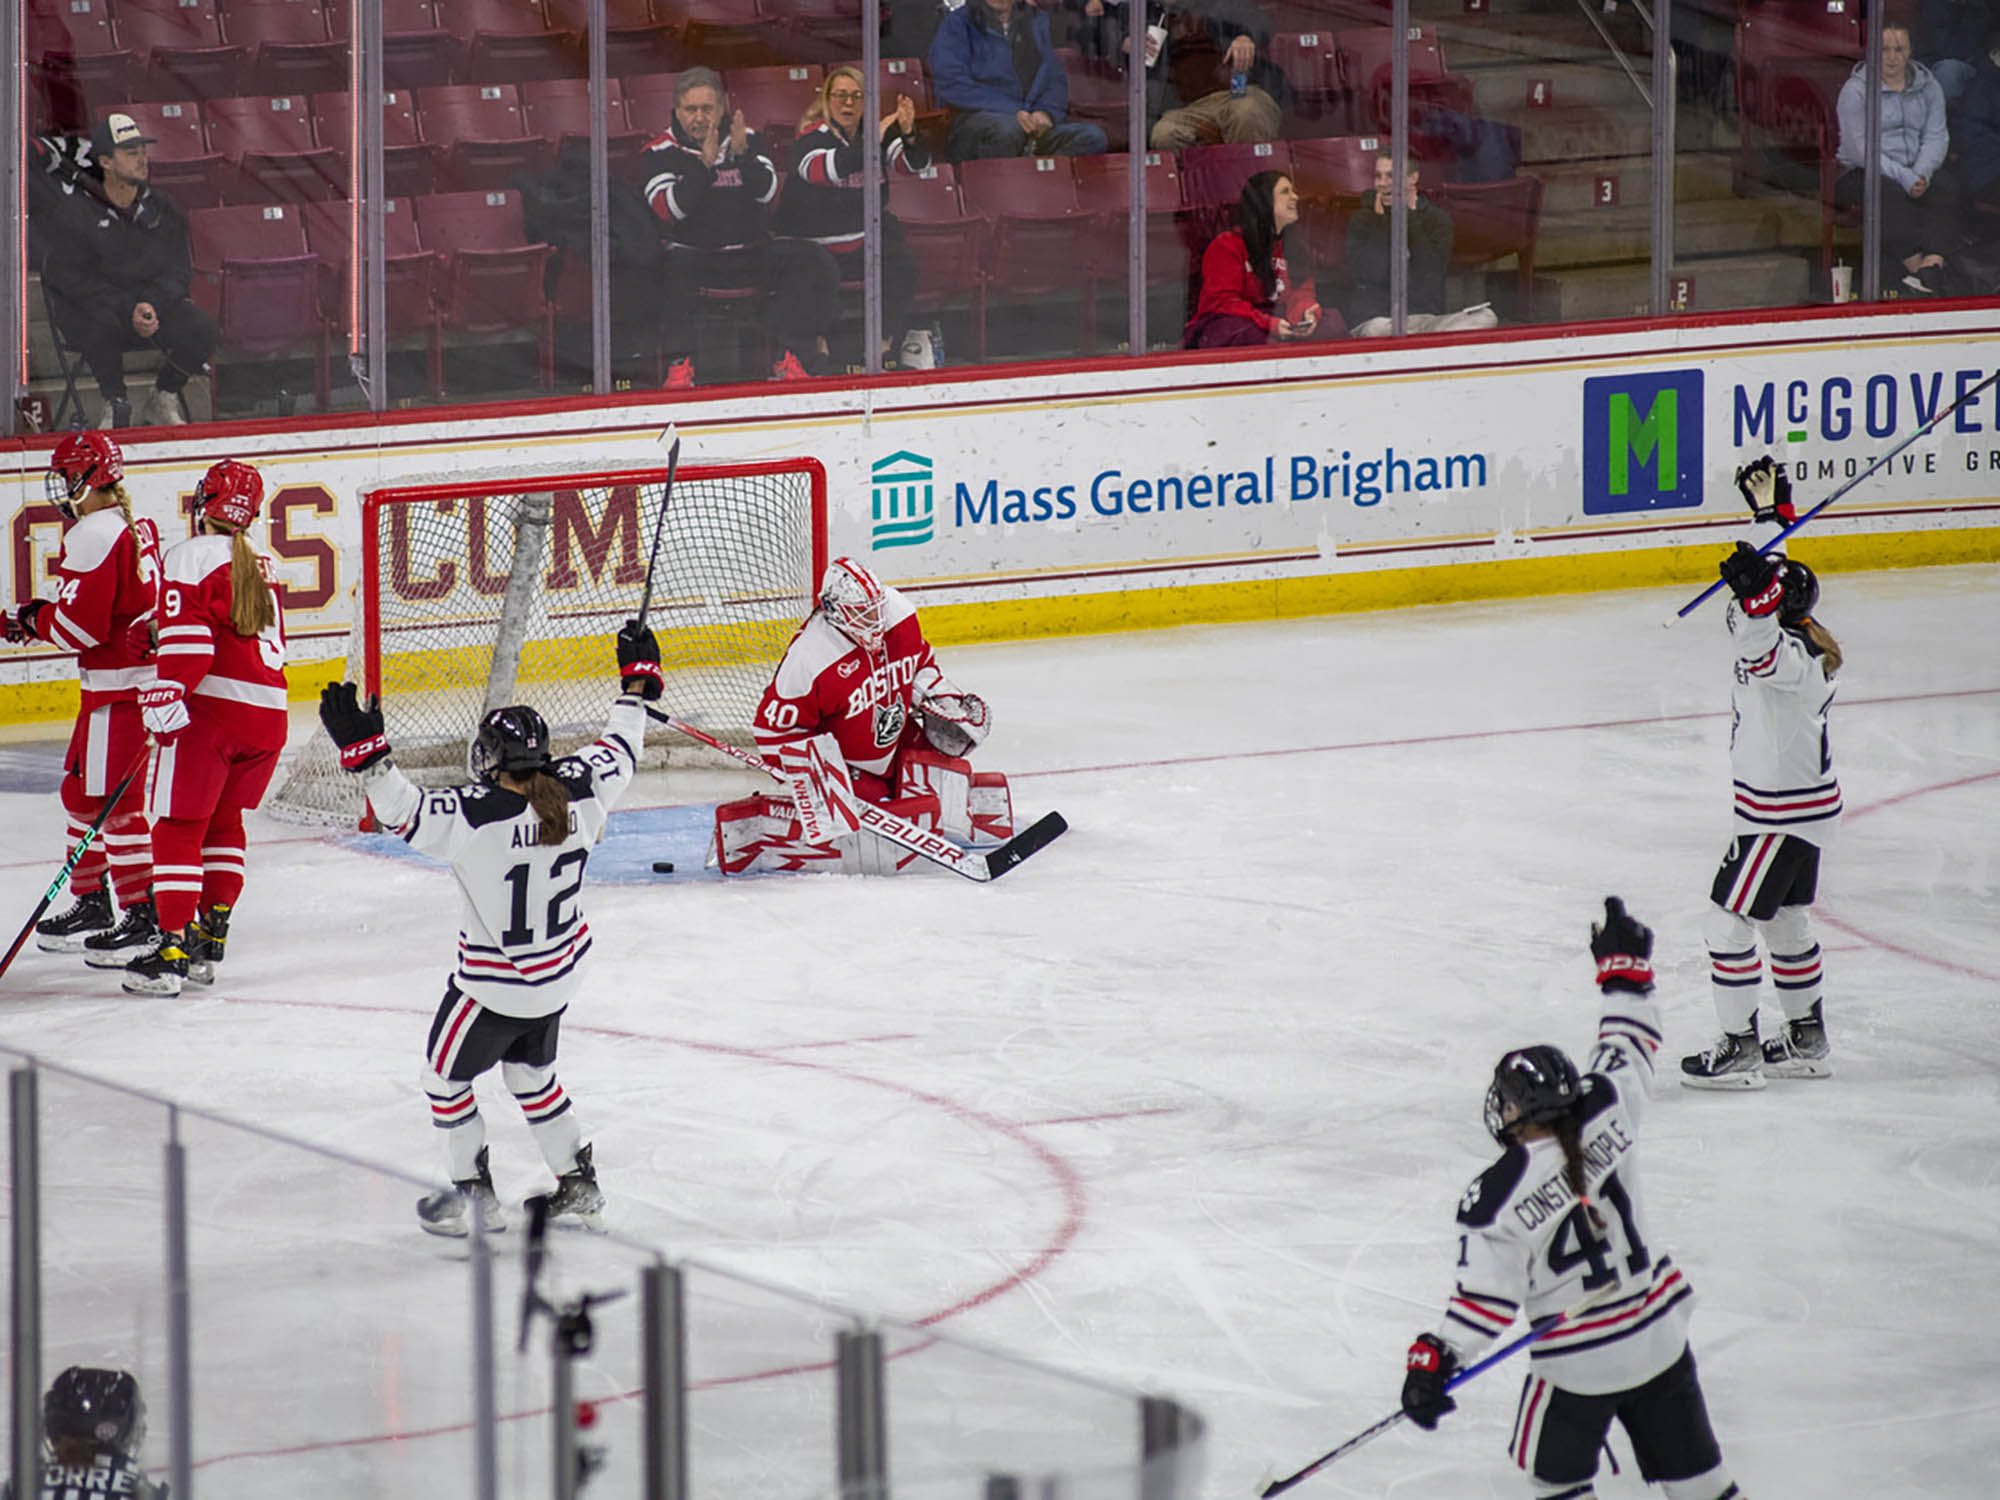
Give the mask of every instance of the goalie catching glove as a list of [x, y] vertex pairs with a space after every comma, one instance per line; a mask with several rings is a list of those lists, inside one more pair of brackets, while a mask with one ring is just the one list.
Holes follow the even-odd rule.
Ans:
[[664, 686], [659, 647], [654, 632], [636, 618], [627, 621], [617, 633], [616, 646], [623, 692], [637, 696], [648, 702], [656, 702], [663, 696]]
[[321, 722], [338, 748], [343, 769], [356, 774], [387, 758], [390, 752], [378, 699], [372, 698], [364, 709], [359, 702], [357, 685], [351, 682], [329, 683], [322, 691], [319, 711]]
[[931, 693], [920, 700], [918, 707], [924, 733], [931, 746], [943, 755], [962, 758], [986, 739], [991, 727], [990, 709], [978, 695], [951, 690]]

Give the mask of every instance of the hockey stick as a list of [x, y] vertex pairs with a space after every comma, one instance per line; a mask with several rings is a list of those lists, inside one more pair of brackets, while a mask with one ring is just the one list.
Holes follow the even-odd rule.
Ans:
[[82, 836], [0, 962], [0, 977], [4, 974], [41, 918], [68, 880], [74, 868], [102, 828], [128, 788], [146, 766], [151, 746], [141, 752], [126, 774], [109, 796], [96, 818]]
[[663, 535], [667, 512], [670, 505], [680, 453], [681, 441], [676, 429], [669, 428], [674, 434], [668, 453], [668, 470], [663, 492], [662, 506], [649, 555], [646, 577], [638, 619], [642, 626], [647, 625], [654, 582], [654, 572]]
[[[1857, 475], [1792, 521], [1756, 550], [1762, 556], [1823, 511], [1850, 492], [1900, 453], [1933, 430], [1937, 425], [1988, 387], [2000, 381], [2000, 372], [1996, 372], [1938, 412], [1906, 438], [1878, 457]], [[1669, 626], [1688, 615], [1726, 585], [1719, 579], [1677, 611], [1675, 618], [1664, 623]]]
[[[862, 799], [845, 805], [859, 826], [977, 883], [993, 882], [1059, 837], [1069, 826], [1059, 812], [1052, 811], [993, 850], [968, 850]], [[782, 783], [786, 779], [757, 755], [730, 744], [649, 705], [645, 711], [654, 720]]]
[[[1570, 1321], [1595, 1308], [1623, 1289], [1622, 1283], [1615, 1282], [1569, 1309], [1534, 1320], [1528, 1330], [1473, 1364], [1457, 1372], [1446, 1381], [1444, 1389], [1449, 1393]], [[1263, 1500], [1286, 1491], [1405, 1420], [1407, 1413], [1399, 1409], [1336, 1447], [1293, 1474], [1265, 1485], [1258, 1493]]]

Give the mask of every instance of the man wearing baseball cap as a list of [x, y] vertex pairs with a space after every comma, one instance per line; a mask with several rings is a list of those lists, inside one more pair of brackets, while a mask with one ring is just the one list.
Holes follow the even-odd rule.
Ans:
[[136, 413], [139, 425], [171, 425], [187, 421], [181, 393], [190, 377], [205, 366], [220, 337], [216, 321], [189, 299], [191, 271], [186, 217], [172, 199], [150, 187], [149, 138], [131, 115], [114, 111], [99, 119], [91, 131], [92, 154], [101, 175], [83, 174], [59, 205], [46, 238], [49, 251], [42, 268], [54, 318], [65, 339], [82, 352], [104, 399], [101, 427], [126, 426], [135, 421], [123, 380], [126, 350], [149, 346], [163, 355], [154, 393]]

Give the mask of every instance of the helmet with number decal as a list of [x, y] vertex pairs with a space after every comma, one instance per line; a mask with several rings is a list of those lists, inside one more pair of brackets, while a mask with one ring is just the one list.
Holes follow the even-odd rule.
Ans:
[[233, 459], [225, 459], [213, 464], [196, 486], [194, 516], [197, 525], [212, 520], [232, 531], [241, 531], [255, 520], [263, 498], [263, 483], [257, 471], [249, 465]]
[[866, 567], [851, 558], [843, 557], [834, 560], [824, 573], [818, 596], [819, 606], [833, 624], [870, 654], [881, 651], [885, 628], [886, 596], [882, 585]]
[[69, 1440], [129, 1457], [142, 1445], [145, 1432], [145, 1405], [133, 1375], [122, 1370], [73, 1366], [59, 1373], [46, 1392], [43, 1404], [45, 1435], [52, 1441]]
[[491, 711], [482, 719], [471, 753], [471, 771], [480, 779], [490, 781], [500, 772], [521, 777], [545, 769], [551, 764], [549, 729], [542, 717], [532, 706], [512, 705]]
[[75, 518], [75, 503], [86, 491], [112, 488], [124, 478], [122, 451], [109, 434], [94, 429], [67, 434], [53, 450], [45, 480], [45, 492], [48, 499], [67, 519]]
[[1505, 1146], [1513, 1141], [1512, 1127], [1519, 1124], [1544, 1125], [1556, 1123], [1575, 1108], [1581, 1096], [1580, 1078], [1573, 1063], [1560, 1048], [1543, 1044], [1510, 1051], [1497, 1063], [1484, 1103], [1484, 1125], [1499, 1143]]

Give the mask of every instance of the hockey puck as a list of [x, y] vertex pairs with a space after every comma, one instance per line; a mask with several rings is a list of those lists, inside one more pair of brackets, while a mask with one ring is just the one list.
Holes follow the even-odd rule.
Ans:
[[669, 874], [674, 872], [676, 866], [670, 861], [655, 861], [652, 865], [653, 872], [660, 874]]

